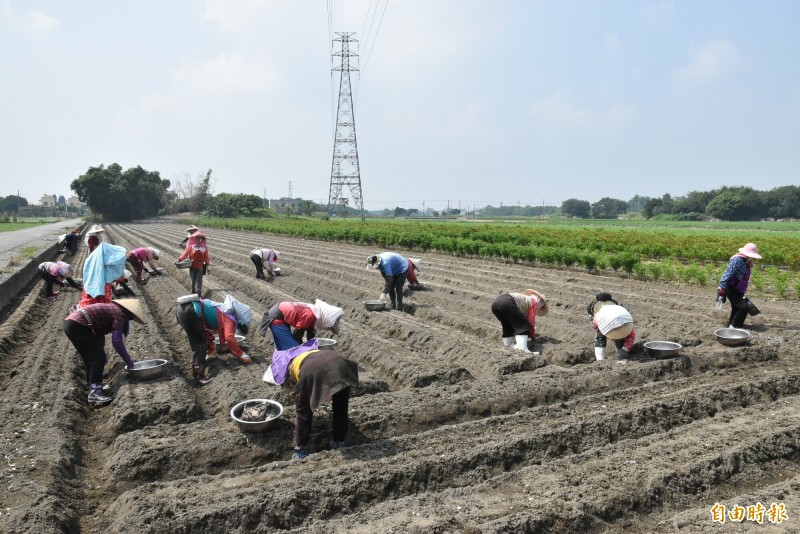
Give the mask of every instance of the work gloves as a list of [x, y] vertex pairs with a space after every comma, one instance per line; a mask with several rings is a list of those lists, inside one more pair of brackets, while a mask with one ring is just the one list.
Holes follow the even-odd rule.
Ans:
[[381, 293], [379, 299], [382, 302], [389, 302], [389, 295], [386, 293]]

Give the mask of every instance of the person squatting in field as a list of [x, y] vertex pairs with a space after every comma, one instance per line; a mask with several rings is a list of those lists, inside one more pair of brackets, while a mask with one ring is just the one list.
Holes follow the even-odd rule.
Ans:
[[728, 328], [742, 328], [750, 308], [748, 299], [744, 295], [748, 287], [751, 273], [754, 263], [753, 259], [763, 259], [758, 252], [758, 247], [753, 243], [747, 243], [731, 258], [727, 267], [720, 279], [717, 294], [722, 301], [729, 300], [731, 305], [731, 310], [728, 322]]
[[392, 309], [402, 310], [403, 288], [407, 278], [409, 266], [408, 260], [399, 254], [392, 252], [385, 252], [368, 257], [367, 268], [375, 268], [379, 270], [383, 277], [385, 282], [384, 287], [379, 299], [385, 302], [390, 301]]
[[234, 357], [244, 364], [252, 363], [250, 356], [244, 352], [237, 342], [235, 336], [237, 329], [244, 335], [248, 333], [252, 315], [250, 307], [237, 301], [231, 305], [200, 298], [195, 294], [179, 298], [175, 313], [176, 319], [187, 335], [193, 354], [192, 367], [193, 377], [200, 386], [206, 384], [211, 380], [206, 375], [206, 355], [214, 353], [216, 349], [214, 335], [218, 335], [220, 347], [226, 347]]
[[532, 289], [528, 289], [523, 293], [509, 293], [498, 296], [491, 305], [491, 311], [501, 323], [502, 330], [503, 346], [526, 352], [531, 352], [528, 347], [528, 340], [534, 338], [536, 318], [545, 316], [548, 312], [548, 306], [544, 295]]
[[407, 278], [408, 283], [410, 289], [417, 289], [420, 287], [420, 283], [416, 275], [416, 272], [419, 272], [421, 268], [421, 259], [410, 258], [408, 259]]
[[602, 292], [595, 295], [595, 300], [587, 306], [587, 313], [590, 315], [595, 332], [595, 356], [598, 361], [606, 359], [606, 351], [607, 339], [612, 339], [617, 349], [617, 354], [619, 361], [627, 361], [630, 352], [636, 339], [636, 335], [633, 320], [629, 311], [612, 298], [611, 293]]
[[[262, 248], [252, 250], [250, 254], [250, 258], [256, 269], [256, 278], [264, 280], [271, 281], [274, 279], [276, 266], [275, 263], [280, 257], [280, 253], [274, 249]], [[264, 272], [265, 266], [269, 277], [265, 277]]]
[[76, 289], [82, 289], [81, 285], [73, 280], [73, 269], [71, 265], [61, 261], [56, 262], [43, 262], [38, 267], [39, 274], [45, 282], [45, 298], [51, 300], [59, 295], [58, 291], [53, 292], [53, 285], [57, 284], [65, 288], [64, 280], [72, 287]]
[[160, 251], [153, 247], [142, 247], [134, 249], [127, 253], [126, 258], [127, 262], [131, 265], [135, 274], [135, 280], [138, 285], [145, 285], [148, 281], [142, 277], [145, 261], [150, 268], [149, 274], [159, 274], [158, 268], [154, 261], [159, 259], [160, 255]]
[[189, 259], [193, 262], [189, 270], [191, 282], [191, 291], [202, 297], [203, 276], [210, 273], [210, 260], [205, 235], [201, 230], [197, 230], [194, 234], [189, 237], [185, 250], [175, 262], [176, 264], [184, 260]]
[[324, 329], [329, 330], [339, 335], [339, 324], [344, 311], [340, 308], [316, 299], [315, 304], [285, 301], [275, 305], [263, 315], [259, 328], [259, 332], [262, 336], [266, 336], [268, 330], [272, 333], [276, 350], [286, 350], [301, 344], [304, 337], [309, 340], [313, 339], [316, 335], [317, 330]]
[[313, 338], [304, 344], [292, 347], [287, 350], [275, 350], [270, 364], [262, 379], [269, 384], [283, 387], [291, 391], [294, 397], [296, 412], [294, 438], [295, 446], [292, 460], [300, 460], [310, 454], [310, 435], [314, 411], [323, 403], [330, 399], [332, 407], [332, 432], [329, 449], [338, 449], [344, 446], [349, 424], [348, 410], [351, 387], [358, 384], [358, 364], [338, 351], [328, 350], [317, 350], [317, 339]]
[[144, 325], [141, 305], [137, 299], [121, 299], [110, 303], [92, 304], [71, 313], [65, 319], [63, 327], [65, 333], [83, 359], [86, 373], [86, 381], [89, 388], [88, 402], [93, 405], [103, 405], [111, 402], [112, 398], [105, 394], [103, 383], [103, 370], [108, 358], [104, 348], [106, 334], [112, 333], [112, 343], [116, 351], [125, 362], [127, 369], [133, 369], [135, 364], [126, 349], [123, 339], [130, 331], [130, 319]]

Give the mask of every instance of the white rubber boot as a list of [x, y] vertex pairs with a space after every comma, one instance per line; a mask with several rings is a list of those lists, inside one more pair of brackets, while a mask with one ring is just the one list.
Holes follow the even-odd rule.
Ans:
[[515, 337], [516, 341], [516, 345], [513, 347], [518, 350], [528, 353], [532, 352], [528, 348], [528, 341], [529, 335], [516, 335]]
[[604, 347], [595, 347], [595, 352], [596, 360], [601, 361], [606, 359], [606, 348]]
[[504, 347], [509, 348], [514, 346], [515, 342], [515, 338], [513, 336], [511, 337], [504, 337], [503, 339], [503, 343]]

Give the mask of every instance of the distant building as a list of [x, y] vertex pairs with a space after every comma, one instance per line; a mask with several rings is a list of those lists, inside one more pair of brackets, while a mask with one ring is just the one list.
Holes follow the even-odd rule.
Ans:
[[39, 204], [44, 207], [55, 207], [55, 200], [53, 196], [54, 195], [43, 195], [40, 200]]
[[73, 195], [67, 199], [67, 203], [68, 207], [73, 208], [80, 209], [82, 206], [80, 201], [78, 197]]

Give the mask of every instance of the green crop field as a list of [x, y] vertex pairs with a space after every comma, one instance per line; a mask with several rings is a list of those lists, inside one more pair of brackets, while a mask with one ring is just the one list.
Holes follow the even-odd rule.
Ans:
[[430, 251], [469, 257], [489, 257], [550, 267], [582, 268], [591, 271], [621, 272], [645, 280], [675, 281], [709, 287], [716, 284], [730, 257], [747, 242], [756, 242], [764, 259], [757, 262], [752, 277], [752, 285], [756, 291], [783, 297], [800, 297], [800, 222], [714, 223], [655, 221], [536, 219], [517, 222], [380, 220], [361, 221], [357, 219], [329, 221], [298, 217], [266, 219], [202, 219], [200, 225], [287, 235], [329, 241], [339, 241], [367, 245], [382, 249], [399, 249], [423, 252]]

